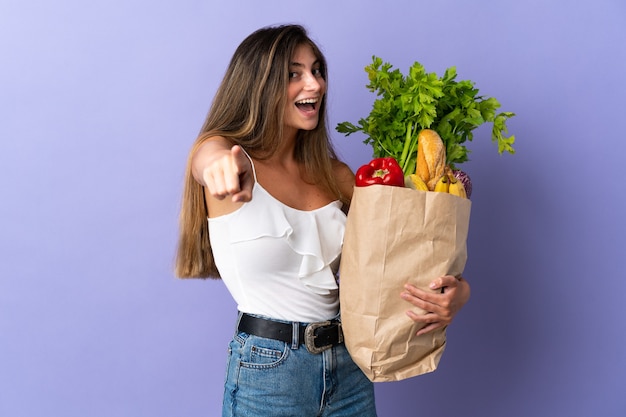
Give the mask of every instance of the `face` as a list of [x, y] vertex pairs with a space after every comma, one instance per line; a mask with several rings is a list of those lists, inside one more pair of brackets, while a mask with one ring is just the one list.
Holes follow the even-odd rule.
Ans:
[[290, 75], [289, 83], [287, 91], [287, 100], [284, 118], [285, 127], [288, 131], [292, 129], [294, 133], [298, 130], [312, 130], [317, 126], [319, 119], [319, 109], [324, 95], [326, 91], [326, 82], [323, 77], [321, 69], [321, 64], [313, 53], [311, 47], [307, 45], [300, 45], [296, 50], [292, 58], [289, 71]]

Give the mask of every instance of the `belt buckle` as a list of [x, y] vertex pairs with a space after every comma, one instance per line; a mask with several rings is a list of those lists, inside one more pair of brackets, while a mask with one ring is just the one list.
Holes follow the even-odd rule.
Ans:
[[[305, 345], [308, 351], [313, 354], [318, 354], [331, 347], [333, 343], [319, 347], [315, 346], [315, 340], [317, 336], [315, 335], [315, 331], [319, 328], [331, 325], [331, 321], [320, 322], [312, 323], [308, 324], [305, 329]], [[343, 338], [340, 329], [341, 324], [337, 323], [339, 335], [339, 342], [341, 342]]]

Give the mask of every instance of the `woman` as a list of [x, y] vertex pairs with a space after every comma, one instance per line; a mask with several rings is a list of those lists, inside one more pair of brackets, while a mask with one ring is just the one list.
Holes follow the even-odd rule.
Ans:
[[[262, 28], [246, 38], [235, 52], [198, 138], [190, 154], [181, 215], [181, 232], [176, 270], [179, 277], [221, 277], [238, 305], [239, 317], [235, 334], [229, 346], [229, 357], [222, 416], [376, 416], [373, 385], [352, 361], [342, 342], [339, 314], [338, 288], [336, 278], [346, 217], [355, 178], [349, 167], [338, 160], [330, 141], [326, 124], [327, 67], [324, 56], [302, 27], [295, 25]], [[445, 289], [440, 293], [428, 293], [410, 286], [398, 296], [429, 313], [417, 314], [407, 305], [409, 317], [425, 325], [420, 332], [424, 333], [449, 324], [456, 313], [469, 298], [469, 286], [465, 280], [446, 276], [434, 278], [432, 289]]]

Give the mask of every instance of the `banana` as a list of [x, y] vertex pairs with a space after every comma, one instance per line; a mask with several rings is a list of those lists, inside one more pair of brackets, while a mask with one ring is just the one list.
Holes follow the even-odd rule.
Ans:
[[[462, 182], [458, 180], [450, 172], [441, 176], [435, 185], [434, 191], [448, 193], [463, 198], [467, 198], [466, 192]], [[411, 174], [406, 176], [405, 177], [405, 186], [412, 189], [426, 191], [430, 191], [427, 185], [418, 174]]]
[[412, 189], [425, 191], [429, 191], [429, 190], [425, 182], [416, 174], [410, 174], [405, 177], [405, 186]]
[[441, 192], [448, 193], [449, 191], [449, 187], [450, 183], [448, 178], [445, 174], [440, 177], [435, 186], [434, 191], [437, 192]]
[[461, 181], [457, 180], [454, 176], [448, 179], [450, 183], [448, 192], [453, 195], [455, 195], [463, 198], [467, 198], [466, 190], [465, 189]]

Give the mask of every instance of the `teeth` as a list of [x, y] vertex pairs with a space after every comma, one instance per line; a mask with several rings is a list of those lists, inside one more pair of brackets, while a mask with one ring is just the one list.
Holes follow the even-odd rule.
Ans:
[[296, 104], [313, 104], [317, 103], [318, 100], [316, 99], [305, 99], [303, 100], [297, 101]]

